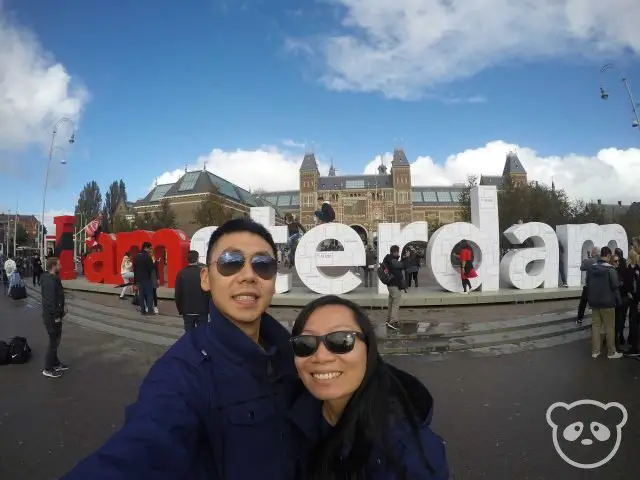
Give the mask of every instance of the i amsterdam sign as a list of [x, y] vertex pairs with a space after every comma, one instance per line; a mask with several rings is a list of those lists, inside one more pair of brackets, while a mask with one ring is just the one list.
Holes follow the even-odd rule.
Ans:
[[[471, 190], [471, 223], [459, 222], [444, 225], [429, 238], [427, 222], [419, 221], [403, 227], [396, 223], [378, 225], [378, 256], [383, 259], [393, 244], [401, 248], [413, 241], [427, 242], [426, 261], [430, 275], [442, 289], [452, 292], [460, 292], [460, 272], [451, 264], [450, 255], [455, 246], [463, 239], [468, 240], [474, 251], [474, 263], [479, 277], [470, 280], [474, 289], [481, 287], [482, 291], [498, 291], [501, 280], [514, 289], [558, 288], [559, 261], [564, 263], [568, 286], [581, 286], [580, 264], [588, 247], [608, 245], [621, 248], [626, 256], [628, 248], [628, 240], [625, 230], [618, 224], [601, 225], [594, 224], [560, 225], [555, 230], [547, 224], [535, 222], [514, 225], [502, 233], [514, 244], [520, 244], [530, 238], [534, 246], [510, 251], [500, 259], [497, 191], [495, 186], [478, 186]], [[190, 240], [182, 231], [169, 229], [100, 235], [98, 241], [102, 251], [89, 254], [85, 260], [84, 273], [89, 282], [121, 285], [120, 264], [125, 252], [138, 249], [143, 242], [150, 241], [158, 256], [166, 251], [167, 265], [161, 265], [161, 279], [166, 268], [167, 287], [173, 288], [177, 274], [186, 264], [186, 257], [189, 249], [197, 250], [204, 259], [210, 234], [218, 227], [210, 226], [198, 230]], [[344, 224], [332, 223], [313, 227], [299, 241], [295, 259], [297, 275], [307, 287], [318, 294], [345, 294], [360, 286], [361, 279], [349, 270], [340, 277], [330, 277], [322, 273], [318, 267], [343, 266], [365, 266], [365, 252], [362, 240], [354, 229]], [[65, 249], [63, 238], [73, 230], [74, 216], [56, 217], [56, 243], [61, 251], [62, 279], [74, 279], [73, 246]], [[251, 208], [251, 217], [269, 229], [276, 243], [283, 244], [287, 242], [287, 226], [275, 226], [275, 211], [269, 207]], [[292, 276], [288, 273], [278, 273], [275, 292], [282, 294], [292, 290]], [[316, 247], [328, 238], [337, 240], [344, 246], [344, 251], [318, 252]], [[386, 295], [387, 287], [379, 281], [378, 292]], [[559, 253], [559, 241], [563, 247], [562, 259]]]

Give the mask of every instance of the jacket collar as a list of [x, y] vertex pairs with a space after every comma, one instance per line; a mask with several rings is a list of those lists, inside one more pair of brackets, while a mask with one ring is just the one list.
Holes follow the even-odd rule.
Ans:
[[266, 375], [272, 380], [276, 380], [284, 376], [293, 374], [295, 370], [292, 351], [288, 341], [289, 337], [288, 331], [270, 315], [263, 313], [260, 322], [260, 336], [264, 349], [259, 346], [220, 312], [211, 301], [210, 306], [210, 321], [206, 330], [207, 339], [215, 344], [215, 348], [233, 362], [247, 369], [256, 377], [262, 378]]

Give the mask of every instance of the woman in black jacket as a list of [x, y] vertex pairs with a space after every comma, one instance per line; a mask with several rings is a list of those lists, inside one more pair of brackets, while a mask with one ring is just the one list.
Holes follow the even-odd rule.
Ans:
[[621, 351], [621, 346], [625, 344], [624, 334], [624, 330], [626, 322], [626, 317], [633, 299], [633, 295], [635, 291], [634, 284], [634, 270], [627, 266], [626, 260], [618, 253], [616, 248], [616, 254], [612, 258], [612, 264], [617, 271], [620, 282], [620, 291], [621, 303], [616, 308], [616, 320], [615, 329], [617, 350]]

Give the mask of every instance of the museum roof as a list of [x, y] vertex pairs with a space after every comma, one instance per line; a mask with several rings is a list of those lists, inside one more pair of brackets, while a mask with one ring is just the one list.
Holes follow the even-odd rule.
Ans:
[[418, 186], [412, 187], [411, 198], [412, 204], [416, 206], [458, 206], [460, 203], [460, 196], [465, 187], [462, 186]]
[[494, 186], [498, 187], [502, 186], [503, 182], [503, 177], [501, 176], [493, 176], [481, 175], [479, 183], [479, 185], [484, 186]]
[[186, 172], [177, 182], [173, 183], [158, 185], [153, 188], [146, 197], [136, 202], [135, 206], [144, 206], [157, 204], [164, 199], [178, 198], [182, 196], [211, 193], [217, 193], [231, 200], [245, 205], [249, 207], [268, 206], [275, 207], [277, 213], [280, 213], [276, 205], [269, 202], [260, 196], [254, 194], [206, 170]]
[[503, 176], [507, 175], [516, 174], [526, 174], [527, 173], [522, 164], [516, 152], [510, 151], [507, 155], [503, 172]]

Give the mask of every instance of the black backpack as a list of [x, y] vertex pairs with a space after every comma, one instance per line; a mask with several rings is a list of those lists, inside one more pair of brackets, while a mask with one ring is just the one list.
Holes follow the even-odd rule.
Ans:
[[11, 364], [22, 364], [26, 363], [30, 360], [32, 352], [30, 347], [27, 342], [27, 338], [15, 336], [10, 342], [9, 345], [9, 360]]
[[335, 211], [332, 206], [331, 204], [327, 204], [328, 206], [327, 212], [328, 216], [328, 221], [331, 222], [335, 221]]
[[26, 298], [27, 298], [27, 290], [24, 284], [20, 285], [15, 285], [11, 288], [9, 293], [10, 297], [14, 300], [20, 300]]
[[394, 277], [394, 276], [385, 264], [383, 262], [378, 265], [377, 273], [378, 277], [380, 280], [384, 285], [388, 285]]
[[0, 365], [6, 365], [10, 363], [9, 358], [9, 346], [6, 342], [2, 341], [0, 341]]

